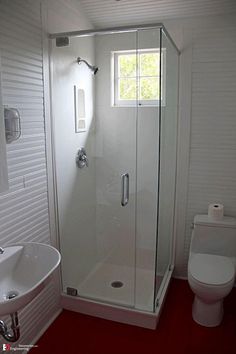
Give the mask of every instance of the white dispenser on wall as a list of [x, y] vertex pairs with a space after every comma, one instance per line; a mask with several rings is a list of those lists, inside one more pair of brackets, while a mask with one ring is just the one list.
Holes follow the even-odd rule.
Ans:
[[4, 110], [5, 131], [6, 137], [6, 142], [9, 143], [10, 143], [18, 139], [20, 139], [19, 138], [21, 134], [21, 130], [20, 115], [18, 110], [14, 108], [11, 108], [5, 107]]

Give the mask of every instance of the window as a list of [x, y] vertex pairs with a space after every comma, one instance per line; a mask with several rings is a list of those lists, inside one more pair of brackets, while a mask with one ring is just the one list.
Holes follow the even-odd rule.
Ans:
[[139, 50], [138, 53], [134, 50], [130, 51], [121, 51], [112, 53], [113, 65], [113, 83], [112, 87], [113, 93], [113, 105], [117, 106], [136, 105], [136, 100], [138, 100], [139, 105], [158, 105], [159, 101], [159, 91], [160, 69], [160, 54], [159, 49], [146, 49], [144, 50]]

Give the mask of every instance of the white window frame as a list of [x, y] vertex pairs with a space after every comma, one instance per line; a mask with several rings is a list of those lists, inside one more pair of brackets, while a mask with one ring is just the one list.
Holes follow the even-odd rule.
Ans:
[[[118, 92], [119, 92], [118, 81], [119, 83], [118, 68], [118, 62], [119, 56], [123, 55], [136, 54], [143, 54], [155, 52], [160, 52], [160, 48], [151, 48], [149, 49], [141, 49], [137, 50], [133, 49], [128, 50], [112, 51], [111, 54], [111, 105], [114, 107], [125, 107], [129, 106], [133, 107], [138, 105], [142, 107], [159, 106], [161, 100], [138, 100], [138, 96], [136, 100], [120, 100]], [[166, 50], [162, 48], [161, 73], [162, 82], [161, 93], [162, 97], [161, 104], [163, 107], [165, 104], [165, 82], [166, 54]], [[139, 79], [143, 77], [139, 75], [139, 58], [137, 55], [137, 73], [138, 73], [136, 77], [134, 77], [137, 81], [137, 85], [140, 89]], [[155, 76], [158, 78], [160, 76]]]

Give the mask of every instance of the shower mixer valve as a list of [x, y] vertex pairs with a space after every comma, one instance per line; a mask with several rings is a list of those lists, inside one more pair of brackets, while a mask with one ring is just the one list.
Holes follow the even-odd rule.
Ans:
[[79, 168], [84, 168], [86, 165], [88, 168], [88, 160], [87, 156], [86, 151], [84, 148], [80, 148], [77, 153], [76, 159], [76, 163]]

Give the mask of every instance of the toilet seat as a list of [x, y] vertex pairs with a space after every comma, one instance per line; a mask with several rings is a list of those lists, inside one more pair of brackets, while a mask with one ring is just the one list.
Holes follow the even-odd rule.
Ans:
[[192, 277], [198, 282], [206, 285], [219, 286], [225, 285], [233, 280], [235, 276], [235, 268], [233, 263], [230, 258], [222, 256], [206, 254], [201, 254], [195, 253], [197, 254], [193, 254], [189, 261], [189, 271]]

